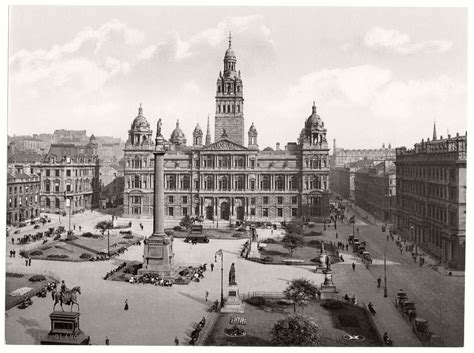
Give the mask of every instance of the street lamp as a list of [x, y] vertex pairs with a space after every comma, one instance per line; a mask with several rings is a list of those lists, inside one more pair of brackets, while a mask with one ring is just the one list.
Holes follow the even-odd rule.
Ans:
[[386, 299], [388, 295], [387, 292], [387, 285], [386, 268], [386, 249], [387, 245], [385, 243], [384, 254], [384, 296]]
[[216, 258], [218, 256], [220, 256], [221, 260], [221, 290], [220, 303], [220, 307], [223, 307], [224, 303], [223, 292], [223, 251], [224, 250], [220, 249], [215, 253]]
[[107, 230], [107, 234], [108, 232], [107, 237], [107, 256], [110, 257], [110, 241], [109, 243], [110, 230]]

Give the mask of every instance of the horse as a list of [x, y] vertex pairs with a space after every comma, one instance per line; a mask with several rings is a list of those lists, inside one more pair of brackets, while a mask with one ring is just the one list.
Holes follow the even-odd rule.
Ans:
[[59, 301], [62, 311], [64, 311], [63, 307], [63, 303], [64, 303], [71, 306], [71, 313], [72, 311], [73, 305], [76, 304], [78, 308], [78, 312], [79, 310], [79, 305], [77, 301], [77, 293], [81, 294], [80, 287], [81, 286], [78, 286], [74, 287], [70, 290], [67, 289], [63, 292], [55, 292], [54, 296], [54, 300], [55, 302], [53, 308], [53, 312], [54, 310], [56, 305]]

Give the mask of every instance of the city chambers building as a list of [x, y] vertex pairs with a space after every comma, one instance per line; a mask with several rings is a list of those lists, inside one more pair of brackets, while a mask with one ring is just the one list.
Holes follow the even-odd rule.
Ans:
[[[313, 220], [321, 220], [329, 216], [329, 151], [324, 123], [318, 114], [314, 102], [311, 115], [306, 119], [297, 142], [291, 142], [282, 148], [259, 150], [257, 129], [252, 122], [248, 132], [247, 146], [244, 140], [245, 128], [243, 83], [240, 72], [236, 68], [236, 56], [230, 42], [224, 57], [224, 70], [218, 74], [216, 89], [215, 134], [213, 142], [210, 133], [209, 118], [205, 137], [198, 123], [195, 128], [190, 146], [177, 121], [170, 138], [166, 141], [165, 168], [165, 214], [168, 220], [179, 220], [186, 216], [203, 216], [207, 223], [218, 221], [220, 225], [237, 220], [258, 221], [287, 221], [293, 218], [302, 217]], [[137, 218], [150, 218], [153, 213], [153, 133], [140, 105], [137, 117], [133, 120], [124, 149], [125, 168], [124, 173], [124, 217]]]

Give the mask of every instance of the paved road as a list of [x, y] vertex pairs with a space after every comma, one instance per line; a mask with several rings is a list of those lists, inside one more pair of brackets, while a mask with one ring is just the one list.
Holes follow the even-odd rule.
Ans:
[[[384, 269], [383, 263], [384, 251], [386, 251], [387, 267], [387, 283], [388, 295], [393, 303], [398, 289], [403, 288], [407, 293], [409, 300], [415, 302], [418, 316], [427, 319], [430, 326], [430, 330], [441, 337], [443, 346], [452, 346], [457, 347], [463, 345], [464, 329], [464, 277], [446, 276], [426, 266], [420, 267], [418, 263], [414, 263], [410, 252], [400, 252], [394, 241], [387, 241], [387, 233], [382, 233], [381, 226], [362, 222], [359, 217], [356, 227], [359, 228], [359, 238], [368, 242], [368, 249], [374, 259], [374, 264], [368, 267], [373, 278], [372, 283], [366, 284], [377, 290], [376, 283], [378, 276], [383, 279]], [[349, 233], [352, 233], [352, 226], [346, 223], [338, 226], [339, 240], [346, 240]], [[331, 233], [335, 240], [335, 231], [332, 229]]]

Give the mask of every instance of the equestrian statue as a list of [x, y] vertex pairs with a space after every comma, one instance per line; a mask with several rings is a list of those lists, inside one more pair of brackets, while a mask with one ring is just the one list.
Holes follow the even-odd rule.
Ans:
[[71, 313], [72, 311], [73, 305], [76, 304], [78, 308], [78, 312], [79, 310], [79, 305], [77, 301], [77, 293], [81, 294], [80, 286], [76, 286], [71, 289], [70, 290], [66, 288], [62, 289], [59, 293], [57, 290], [54, 294], [54, 298], [53, 299], [54, 301], [53, 312], [57, 304], [59, 301], [62, 311], [64, 311], [63, 304], [70, 305], [71, 307]]

